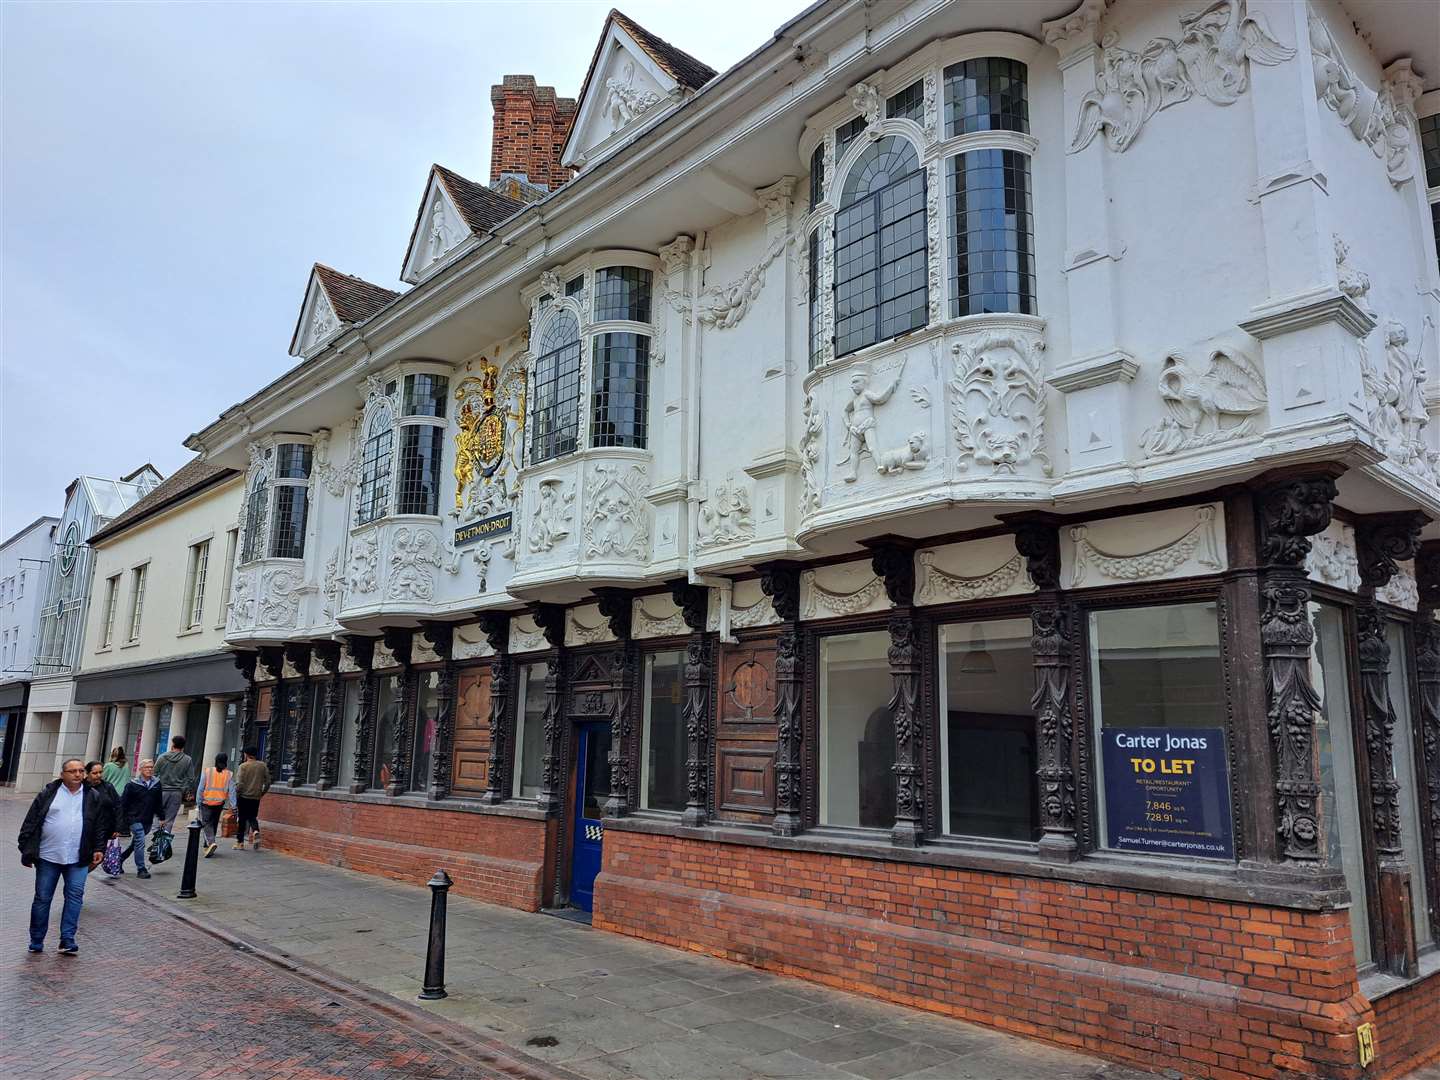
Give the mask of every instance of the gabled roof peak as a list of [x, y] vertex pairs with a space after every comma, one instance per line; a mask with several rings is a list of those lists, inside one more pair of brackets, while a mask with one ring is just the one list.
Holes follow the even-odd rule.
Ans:
[[674, 46], [645, 29], [617, 8], [612, 8], [607, 17], [607, 28], [610, 21], [618, 22], [636, 41], [655, 62], [687, 89], [698, 89], [717, 76], [718, 72], [693, 56]]
[[525, 208], [526, 204], [498, 193], [436, 163], [431, 165], [407, 246], [401, 272], [401, 279], [414, 285], [449, 259], [470, 237], [488, 234], [499, 224]]
[[313, 264], [307, 289], [290, 347], [290, 355], [308, 355], [338, 333], [343, 327], [356, 325], [365, 321], [397, 297], [399, 293], [317, 262]]

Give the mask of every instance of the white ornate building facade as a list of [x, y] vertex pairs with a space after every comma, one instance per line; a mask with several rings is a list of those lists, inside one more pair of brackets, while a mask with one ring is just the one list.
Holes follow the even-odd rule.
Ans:
[[[293, 339], [298, 365], [193, 436], [188, 446], [247, 475], [226, 637], [253, 676], [242, 721], [291, 786], [267, 802], [267, 833], [289, 849], [391, 874], [449, 848], [460, 888], [507, 904], [593, 908], [596, 924], [755, 963], [1199, 1075], [1397, 1076], [1437, 1047], [1415, 1018], [1440, 998], [1440, 634], [1440, 407], [1435, 206], [1440, 194], [1440, 16], [1426, 5], [1286, 0], [974, 4], [834, 2], [812, 6], [723, 76], [615, 12], [606, 22], [560, 158], [575, 178], [524, 204], [437, 167], [429, 174], [397, 293], [316, 265]], [[1318, 1013], [1302, 1046], [1271, 1032]], [[1010, 982], [1008, 1017], [996, 1018], [986, 985]], [[416, 844], [389, 842], [400, 819]]]

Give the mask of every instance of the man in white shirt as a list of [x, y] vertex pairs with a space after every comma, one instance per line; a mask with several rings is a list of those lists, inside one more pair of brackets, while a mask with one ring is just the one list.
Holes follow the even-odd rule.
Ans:
[[64, 881], [64, 901], [61, 920], [59, 953], [69, 956], [78, 954], [76, 936], [87, 875], [102, 860], [103, 848], [115, 825], [109, 801], [85, 783], [85, 768], [80, 758], [64, 760], [60, 777], [43, 788], [32, 803], [18, 836], [22, 864], [36, 868], [36, 883], [31, 912], [29, 952], [42, 953], [54, 893], [62, 877]]

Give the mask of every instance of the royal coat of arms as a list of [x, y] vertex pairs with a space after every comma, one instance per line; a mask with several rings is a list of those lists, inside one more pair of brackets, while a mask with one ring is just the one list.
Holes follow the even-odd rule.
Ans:
[[456, 417], [459, 429], [456, 441], [456, 510], [461, 512], [477, 478], [483, 486], [490, 484], [504, 468], [511, 424], [517, 434], [523, 428], [525, 404], [525, 379], [523, 369], [508, 378], [505, 396], [501, 398], [499, 368], [482, 358], [479, 377], [468, 377], [459, 383], [454, 395], [460, 406]]

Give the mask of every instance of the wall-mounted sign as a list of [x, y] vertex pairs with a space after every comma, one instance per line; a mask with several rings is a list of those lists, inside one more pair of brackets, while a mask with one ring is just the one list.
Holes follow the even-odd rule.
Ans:
[[79, 544], [78, 523], [72, 521], [66, 529], [60, 552], [60, 571], [63, 576], [68, 576], [74, 569], [77, 561]]
[[1234, 854], [1229, 775], [1224, 730], [1219, 728], [1103, 728], [1102, 735], [1107, 845], [1115, 850], [1233, 860]]
[[456, 527], [454, 538], [454, 546], [458, 548], [482, 540], [507, 534], [511, 531], [513, 523], [513, 513], [508, 512]]

